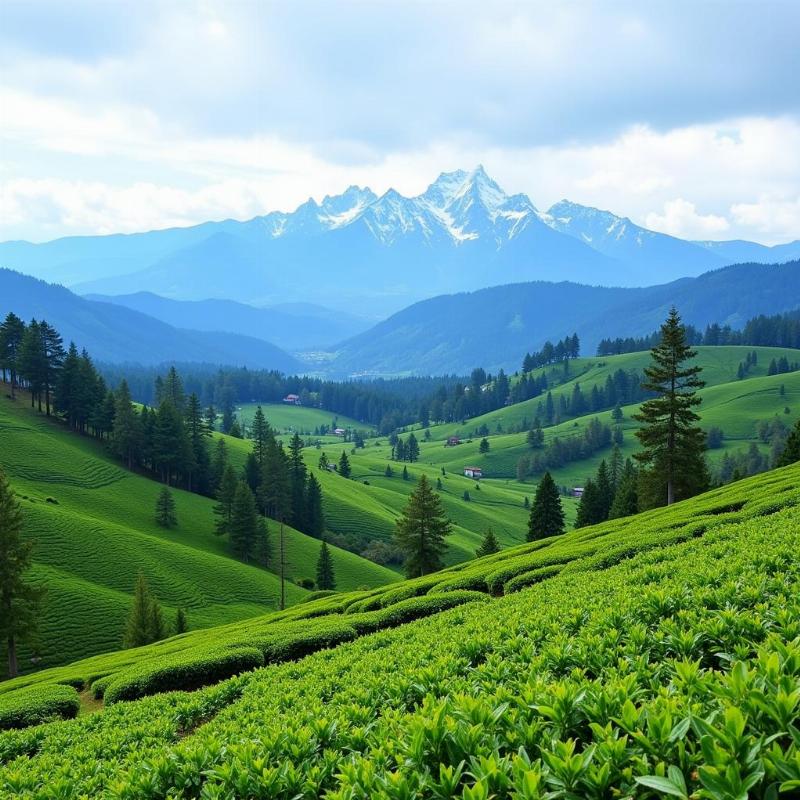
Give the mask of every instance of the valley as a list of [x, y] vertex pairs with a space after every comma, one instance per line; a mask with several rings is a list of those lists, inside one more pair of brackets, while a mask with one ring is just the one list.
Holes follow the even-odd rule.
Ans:
[[353, 2], [6, 0], [0, 3], [0, 800], [800, 800], [800, 183], [799, 4], [778, 0], [690, 3]]

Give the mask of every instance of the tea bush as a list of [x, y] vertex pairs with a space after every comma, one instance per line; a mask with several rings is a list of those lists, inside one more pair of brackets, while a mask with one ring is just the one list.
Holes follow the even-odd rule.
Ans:
[[0, 729], [19, 728], [31, 725], [35, 725], [53, 718], [72, 718], [77, 715], [80, 705], [78, 695], [74, 687], [66, 685], [53, 684], [28, 689], [0, 696]]

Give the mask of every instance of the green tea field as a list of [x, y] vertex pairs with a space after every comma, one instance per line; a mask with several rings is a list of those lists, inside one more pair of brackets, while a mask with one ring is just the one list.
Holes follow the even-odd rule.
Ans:
[[70, 716], [80, 711], [79, 689], [105, 699], [102, 711], [86, 700], [79, 718], [0, 733], [0, 790], [19, 798], [41, 797], [45, 787], [59, 787], [62, 796], [200, 797], [444, 797], [543, 800], [548, 797], [790, 797], [799, 784], [797, 682], [800, 678], [800, 488], [800, 467], [793, 466], [733, 484], [670, 507], [528, 544], [393, 587], [314, 598], [287, 611], [85, 661], [0, 685], [0, 721], [9, 708], [31, 722], [54, 715]]
[[[22, 669], [32, 669], [31, 657], [38, 657], [37, 666], [65, 663], [78, 657], [119, 648], [137, 572], [144, 572], [170, 623], [178, 607], [185, 609], [191, 628], [205, 627], [257, 615], [277, 607], [280, 583], [274, 573], [238, 562], [228, 555], [226, 542], [213, 534], [212, 500], [174, 489], [179, 525], [170, 531], [155, 525], [154, 508], [160, 484], [122, 469], [96, 441], [69, 433], [62, 426], [31, 411], [23, 398], [13, 403], [4, 392], [0, 398], [0, 464], [23, 502], [27, 535], [36, 541], [34, 579], [45, 581], [48, 588], [41, 624], [41, 642], [36, 652], [22, 651]], [[376, 585], [397, 580], [395, 573], [337, 548], [334, 553], [337, 580], [343, 589]], [[292, 580], [313, 577], [320, 542], [287, 527], [286, 546], [287, 573]], [[287, 587], [287, 602], [296, 603], [308, 593], [291, 582]], [[272, 528], [273, 554], [277, 545], [277, 528]]]

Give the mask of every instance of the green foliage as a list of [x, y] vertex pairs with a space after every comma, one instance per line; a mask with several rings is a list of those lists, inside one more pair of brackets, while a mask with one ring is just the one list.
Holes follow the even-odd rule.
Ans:
[[151, 694], [177, 689], [192, 690], [222, 680], [238, 673], [252, 670], [264, 663], [261, 651], [252, 646], [214, 651], [199, 650], [195, 652], [189, 651], [177, 655], [151, 659], [143, 665], [123, 672], [105, 687], [104, 702], [109, 705], [122, 700], [132, 700]]
[[493, 554], [499, 552], [500, 547], [493, 529], [489, 528], [486, 533], [480, 546], [476, 551], [476, 557], [481, 557]]
[[246, 482], [242, 480], [238, 484], [234, 495], [228, 532], [231, 549], [236, 556], [247, 563], [252, 557], [256, 548], [259, 531], [259, 522], [255, 500], [252, 492]]
[[445, 538], [450, 534], [452, 526], [445, 513], [439, 496], [431, 488], [426, 475], [423, 474], [411, 495], [407, 506], [397, 523], [395, 542], [405, 555], [405, 569], [408, 577], [416, 577], [439, 569], [443, 566], [441, 558], [446, 548]]
[[178, 525], [175, 502], [172, 494], [168, 487], [164, 486], [159, 493], [156, 501], [155, 514], [156, 523], [163, 528], [172, 528]]
[[165, 634], [162, 613], [157, 600], [151, 593], [144, 575], [140, 572], [137, 578], [132, 605], [123, 637], [123, 647], [130, 648], [137, 647], [163, 639]]
[[319, 590], [332, 590], [336, 588], [336, 583], [333, 564], [329, 549], [326, 542], [322, 541], [316, 567], [316, 585]]
[[531, 573], [559, 554], [564, 567], [525, 588], [508, 582], [505, 597], [491, 601], [485, 594], [440, 592], [411, 597], [375, 611], [291, 621], [287, 616], [332, 604], [330, 596], [302, 605], [271, 623], [251, 621], [207, 635], [206, 658], [233, 646], [254, 648], [271, 666], [189, 694], [168, 694], [108, 706], [103, 712], [70, 722], [0, 734], [0, 792], [24, 799], [40, 796], [56, 773], [65, 796], [95, 795], [227, 797], [457, 797], [461, 798], [630, 797], [791, 797], [798, 784], [796, 688], [800, 670], [800, 494], [795, 467], [630, 519], [613, 521], [490, 556], [418, 582], [447, 581], [506, 563], [527, 561]]
[[17, 675], [17, 647], [20, 641], [29, 641], [35, 637], [37, 630], [37, 617], [42, 590], [28, 581], [26, 574], [30, 568], [33, 543], [22, 539], [23, 517], [19, 503], [4, 472], [0, 467], [0, 641], [7, 643], [8, 665], [8, 676], [12, 678]]
[[538, 485], [533, 504], [531, 508], [528, 525], [528, 542], [564, 533], [564, 515], [558, 490], [549, 472], [546, 472]]
[[66, 685], [51, 684], [31, 688], [12, 693], [0, 694], [0, 730], [16, 728], [22, 728], [56, 719], [68, 719], [77, 716], [80, 705], [78, 694], [74, 688]]
[[651, 350], [652, 364], [646, 368], [643, 388], [657, 396], [644, 402], [634, 419], [643, 425], [635, 432], [644, 450], [633, 455], [645, 468], [641, 474], [640, 506], [652, 507], [691, 496], [707, 488], [709, 483], [708, 471], [703, 454], [705, 447], [705, 434], [698, 425], [700, 417], [694, 409], [703, 399], [696, 394], [705, 384], [699, 377], [702, 367], [696, 364], [688, 366], [684, 363], [695, 358], [697, 353], [688, 346], [685, 329], [681, 323], [677, 310], [673, 307], [661, 329], [661, 341]]

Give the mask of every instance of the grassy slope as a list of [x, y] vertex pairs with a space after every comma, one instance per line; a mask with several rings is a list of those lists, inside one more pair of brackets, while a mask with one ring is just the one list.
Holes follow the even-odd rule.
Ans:
[[[524, 507], [524, 498], [535, 493], [535, 479], [520, 484], [516, 479], [516, 465], [520, 456], [530, 453], [523, 433], [490, 434], [491, 452], [480, 455], [478, 438], [455, 447], [444, 447], [445, 438], [456, 433], [465, 434], [485, 423], [493, 433], [499, 423], [506, 432], [526, 420], [531, 425], [540, 397], [467, 421], [465, 425], [449, 424], [430, 427], [431, 441], [425, 442], [420, 434], [421, 461], [408, 466], [412, 480], [405, 482], [401, 477], [403, 465], [390, 461], [391, 450], [386, 439], [368, 440], [365, 448], [352, 453], [349, 445], [325, 442], [322, 447], [331, 460], [337, 460], [343, 448], [349, 452], [353, 470], [353, 480], [347, 481], [332, 473], [316, 472], [323, 486], [328, 527], [336, 533], [357, 532], [367, 537], [389, 540], [417, 476], [424, 472], [434, 483], [441, 477], [443, 503], [455, 526], [446, 562], [450, 564], [471, 558], [487, 527], [492, 526], [504, 546], [524, 540], [528, 513]], [[698, 357], [707, 385], [701, 410], [705, 427], [720, 426], [727, 436], [723, 448], [709, 453], [712, 463], [727, 450], [740, 450], [756, 439], [755, 423], [778, 414], [791, 425], [800, 410], [800, 373], [766, 377], [770, 359], [785, 356], [791, 361], [800, 361], [800, 350], [762, 347], [700, 347]], [[649, 353], [632, 353], [618, 356], [579, 359], [570, 364], [570, 376], [565, 381], [562, 367], [543, 368], [555, 396], [570, 395], [577, 381], [586, 395], [617, 369], [642, 371], [649, 362]], [[558, 485], [579, 486], [596, 470], [601, 458], [609, 456], [609, 451], [602, 451], [592, 457], [553, 471]], [[580, 435], [592, 416], [611, 423], [610, 411], [566, 421], [545, 430], [546, 443], [556, 436]], [[625, 407], [623, 455], [630, 456], [637, 448], [632, 407]], [[738, 364], [754, 349], [758, 354], [758, 363], [743, 382], [736, 379]], [[464, 465], [482, 466], [487, 477], [478, 484], [462, 475]], [[308, 467], [316, 470], [320, 452], [313, 448], [306, 451]], [[568, 522], [575, 520], [576, 501], [563, 499]], [[231, 449], [244, 455], [249, 444], [231, 440]], [[396, 473], [391, 479], [383, 476], [388, 463]], [[464, 490], [470, 492], [471, 502], [463, 501]], [[780, 386], [785, 386], [785, 396], [780, 396]], [[783, 414], [788, 405], [791, 414]]]
[[[260, 404], [267, 420], [274, 429], [281, 433], [289, 433], [312, 434], [314, 429], [324, 425], [332, 428], [335, 421], [337, 426], [347, 429], [356, 429], [367, 431], [371, 429], [370, 425], [345, 416], [336, 414], [322, 409], [284, 404], [265, 404]], [[259, 403], [246, 403], [237, 407], [237, 415], [249, 427]]]
[[[396, 772], [431, 797], [431, 782], [441, 777], [437, 762], [456, 764], [465, 755], [498, 756], [491, 773], [527, 785], [511, 762], [522, 744], [536, 760], [562, 740], [577, 738], [580, 748], [605, 741], [594, 760], [612, 764], [609, 780], [616, 787], [676, 762], [695, 783], [707, 749], [698, 746], [696, 729], [667, 738], [674, 725], [691, 713], [719, 728], [723, 721], [713, 711], [746, 704], [753, 736], [779, 731], [766, 768], [784, 753], [793, 758], [783, 716], [770, 723], [776, 692], [797, 682], [797, 626], [799, 465], [737, 483], [670, 508], [604, 524], [475, 561], [467, 569], [445, 572], [403, 585], [407, 592], [441, 592], [449, 579], [473, 576], [490, 584], [499, 566], [512, 576], [550, 563], [552, 571], [527, 592], [462, 608], [284, 666], [273, 666], [192, 695], [173, 694], [115, 706], [91, 717], [0, 736], [0, 750], [11, 762], [0, 770], [0, 788], [32, 798], [57, 772], [68, 787], [91, 794], [127, 786], [135, 797], [158, 774], [163, 797], [169, 787], [206, 785], [203, 796], [248, 795], [265, 781], [277, 781], [276, 795], [315, 797], [325, 788], [358, 786], [352, 796], [375, 796], [374, 770]], [[237, 633], [245, 642], [280, 619], [274, 616], [165, 643], [175, 651], [201, 639], [223, 639]], [[90, 667], [78, 665], [37, 677], [61, 681], [102, 669], [99, 658]], [[737, 682], [726, 683], [731, 664], [719, 652], [749, 661]], [[350, 600], [342, 596], [330, 611], [332, 622], [355, 617], [341, 611]], [[155, 647], [105, 657], [113, 669], [113, 659], [147, 657]], [[614, 737], [602, 727], [609, 721], [637, 735]], [[536, 769], [558, 778], [556, 762], [546, 759]], [[658, 746], [651, 747], [665, 713], [670, 715]], [[323, 611], [328, 599], [297, 607]], [[437, 745], [436, 731], [447, 729], [446, 747]], [[758, 659], [756, 650], [764, 644], [775, 655]], [[294, 769], [309, 777], [309, 784], [294, 783]], [[754, 740], [741, 746], [760, 759]], [[588, 781], [594, 774], [583, 765], [578, 774]], [[594, 796], [581, 784], [574, 796]], [[346, 765], [353, 757], [364, 766], [351, 770]], [[500, 791], [497, 796], [540, 797]], [[320, 769], [323, 748], [330, 769]]]
[[[280, 584], [275, 574], [233, 560], [227, 553], [226, 542], [213, 534], [212, 500], [175, 489], [179, 527], [168, 532], [154, 524], [153, 511], [160, 484], [121, 469], [95, 441], [75, 435], [30, 410], [23, 399], [13, 403], [3, 394], [0, 400], [0, 463], [23, 502], [26, 520], [26, 534], [37, 541], [34, 576], [47, 582], [48, 594], [43, 614], [40, 653], [45, 666], [118, 647], [138, 569], [144, 571], [170, 622], [177, 607], [185, 607], [191, 628], [214, 625], [256, 615], [277, 606]], [[394, 573], [345, 551], [333, 551], [337, 578], [342, 589], [377, 585], [398, 579]], [[287, 574], [294, 579], [314, 576], [319, 542], [287, 528]], [[308, 593], [291, 583], [287, 585], [287, 601], [294, 604]], [[277, 530], [272, 525], [273, 551], [277, 549]], [[28, 667], [30, 653], [23, 651], [21, 664]]]

